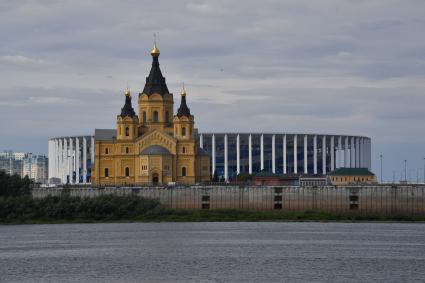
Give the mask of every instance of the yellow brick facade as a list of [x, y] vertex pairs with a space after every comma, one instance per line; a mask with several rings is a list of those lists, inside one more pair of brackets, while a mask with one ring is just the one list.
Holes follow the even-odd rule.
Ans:
[[159, 51], [155, 46], [151, 53], [153, 58], [152, 69], [146, 80], [145, 88], [138, 98], [138, 108], [139, 115], [136, 115], [131, 103], [132, 98], [130, 92], [126, 90], [125, 97], [126, 101], [120, 115], [117, 116], [116, 129], [112, 134], [104, 134], [107, 130], [96, 130], [95, 137], [95, 152], [94, 167], [92, 171], [92, 184], [97, 185], [132, 185], [155, 184], [168, 184], [173, 182], [185, 184], [192, 184], [210, 180], [210, 157], [198, 145], [196, 139], [196, 132], [194, 126], [194, 118], [186, 104], [186, 92], [183, 88], [181, 96], [181, 103], [175, 116], [173, 95], [169, 92], [161, 73], [158, 60]]

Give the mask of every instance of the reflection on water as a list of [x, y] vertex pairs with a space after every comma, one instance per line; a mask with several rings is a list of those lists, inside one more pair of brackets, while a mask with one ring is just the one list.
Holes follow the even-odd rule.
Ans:
[[55, 282], [199, 282], [251, 282], [314, 281], [319, 282], [339, 281], [352, 282], [367, 281], [400, 282], [425, 280], [425, 224], [369, 223], [241, 223], [151, 223], [38, 225], [0, 226], [0, 281]]

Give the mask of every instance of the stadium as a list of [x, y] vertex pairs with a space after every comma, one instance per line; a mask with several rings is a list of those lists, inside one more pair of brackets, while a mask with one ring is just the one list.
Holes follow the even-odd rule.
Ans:
[[[366, 168], [371, 169], [371, 138], [363, 136], [335, 135], [327, 134], [287, 133], [196, 133], [199, 146], [211, 155], [211, 175], [215, 172], [221, 177], [229, 180], [242, 173], [254, 174], [264, 170], [280, 175], [294, 176], [301, 175], [313, 175], [322, 176], [338, 168], [344, 167], [349, 168]], [[79, 184], [90, 183], [91, 177], [92, 160], [94, 160], [94, 150], [95, 136], [69, 136], [53, 138], [48, 141], [49, 169], [49, 179], [54, 178], [63, 183]]]

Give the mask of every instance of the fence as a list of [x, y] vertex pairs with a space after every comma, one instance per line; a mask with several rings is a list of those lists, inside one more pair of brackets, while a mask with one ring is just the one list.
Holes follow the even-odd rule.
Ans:
[[123, 195], [131, 195], [157, 199], [168, 208], [179, 209], [234, 209], [257, 210], [261, 211], [270, 210], [302, 211], [311, 210], [339, 213], [348, 212], [370, 213], [390, 215], [425, 215], [425, 185], [390, 185], [388, 186], [342, 186], [338, 187], [330, 186], [317, 187], [257, 186], [201, 186], [179, 187], [126, 187], [116, 188], [112, 187], [100, 188], [34, 188], [32, 192], [34, 197], [38, 198], [50, 195], [59, 196], [65, 192], [72, 196], [91, 197], [107, 194]]

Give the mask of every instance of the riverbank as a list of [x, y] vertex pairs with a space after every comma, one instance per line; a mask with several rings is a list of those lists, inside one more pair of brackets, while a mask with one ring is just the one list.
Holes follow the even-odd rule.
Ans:
[[296, 212], [282, 211], [255, 211], [233, 210], [173, 210], [157, 209], [157, 212], [152, 211], [148, 213], [137, 215], [130, 217], [90, 217], [82, 218], [76, 217], [58, 218], [48, 217], [19, 219], [9, 218], [0, 218], [0, 224], [54, 224], [77, 223], [118, 223], [141, 222], [266, 222], [270, 221], [283, 222], [425, 222], [425, 217], [419, 216], [393, 215], [394, 216], [351, 213], [331, 213], [315, 211]]

